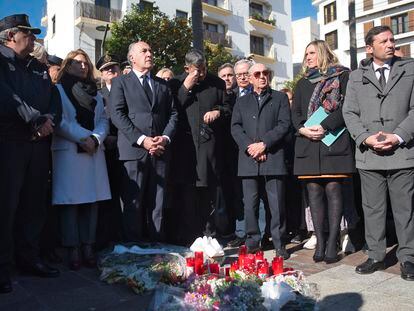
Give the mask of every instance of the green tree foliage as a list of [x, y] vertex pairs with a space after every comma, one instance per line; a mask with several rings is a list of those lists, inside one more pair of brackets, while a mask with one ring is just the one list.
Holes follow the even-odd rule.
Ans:
[[142, 9], [137, 5], [133, 4], [131, 10], [125, 15], [121, 21], [114, 23], [111, 27], [111, 36], [106, 45], [108, 52], [117, 55], [123, 59], [126, 59], [129, 45], [133, 42], [140, 40], [147, 42], [152, 48], [154, 55], [154, 72], [164, 67], [171, 68], [176, 74], [183, 70], [185, 53], [191, 48], [192, 36], [192, 31], [186, 19], [176, 17], [171, 19], [167, 15], [160, 11], [158, 7], [149, 7]]
[[204, 41], [205, 56], [206, 56], [208, 70], [210, 73], [217, 74], [218, 69], [221, 65], [225, 63], [229, 63], [233, 64], [240, 59], [234, 56], [227, 50], [226, 50], [224, 46], [220, 44], [218, 45], [212, 44], [208, 41]]

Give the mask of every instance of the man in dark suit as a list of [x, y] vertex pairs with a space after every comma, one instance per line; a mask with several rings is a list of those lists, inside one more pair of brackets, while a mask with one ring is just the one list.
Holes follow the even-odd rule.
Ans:
[[163, 240], [163, 215], [165, 203], [165, 183], [169, 160], [169, 145], [175, 132], [177, 116], [172, 97], [165, 80], [159, 78], [150, 74], [153, 64], [153, 54], [150, 46], [142, 40], [130, 45], [128, 54], [132, 67], [132, 71], [113, 80], [109, 100], [111, 120], [118, 129], [118, 146], [121, 160], [128, 176], [124, 178], [121, 187], [121, 198], [123, 203], [124, 223], [124, 229], [127, 240], [133, 241], [142, 240], [148, 238], [153, 241]]
[[180, 233], [181, 244], [191, 243], [194, 238], [203, 234], [213, 236], [216, 232], [215, 223], [223, 221], [226, 216], [221, 184], [223, 160], [223, 119], [230, 114], [230, 110], [224, 81], [214, 75], [207, 73], [206, 62], [203, 53], [197, 50], [191, 50], [185, 56], [185, 73], [180, 76], [169, 81], [176, 100], [179, 113], [179, 118], [176, 137], [173, 146], [173, 159], [174, 167], [171, 175], [174, 190], [173, 205], [182, 216], [179, 220], [183, 229]]
[[386, 226], [387, 197], [389, 196], [395, 223], [395, 227], [399, 244], [396, 254], [401, 264], [401, 277], [406, 280], [414, 280], [414, 169], [414, 96], [413, 92], [414, 82], [414, 60], [410, 58], [402, 58], [394, 56], [395, 48], [395, 40], [391, 29], [387, 26], [376, 26], [369, 30], [365, 38], [366, 50], [372, 57], [361, 62], [361, 66], [350, 74], [343, 110], [343, 116], [348, 129], [356, 144], [355, 160], [361, 179], [362, 204], [365, 221], [365, 237], [368, 248], [368, 260], [356, 267], [356, 272], [360, 274], [369, 274], [385, 268], [384, 260], [386, 255]]
[[271, 214], [270, 228], [272, 239], [277, 255], [286, 259], [290, 257], [282, 243], [283, 229], [284, 204], [283, 195], [283, 177], [286, 173], [283, 144], [285, 136], [288, 132], [290, 124], [290, 111], [287, 96], [280, 92], [272, 90], [269, 86], [269, 71], [265, 65], [259, 63], [252, 66], [249, 71], [250, 75], [250, 80], [253, 86], [253, 92], [238, 99], [233, 110], [231, 131], [234, 138], [239, 147], [238, 175], [242, 177], [244, 204], [244, 210], [246, 225], [246, 245], [249, 252], [254, 252], [260, 249], [261, 236], [257, 218], [260, 198], [267, 197]]

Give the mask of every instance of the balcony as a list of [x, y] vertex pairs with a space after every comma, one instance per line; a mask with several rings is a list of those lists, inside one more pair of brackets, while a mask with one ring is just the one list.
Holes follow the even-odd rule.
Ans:
[[202, 3], [202, 7], [203, 11], [220, 15], [224, 16], [228, 16], [232, 15], [232, 13], [228, 8], [228, 1], [226, 0], [219, 0], [215, 1], [209, 0], [203, 0]]
[[262, 28], [271, 31], [275, 30], [276, 28], [275, 24], [276, 24], [275, 20], [270, 18], [270, 17], [266, 19], [260, 14], [256, 12], [251, 12], [248, 20], [250, 24], [251, 24], [257, 28]]
[[76, 4], [75, 26], [82, 23], [101, 25], [102, 22], [111, 23], [120, 20], [122, 16], [122, 10], [113, 9], [96, 5], [92, 3], [84, 2], [81, 1]]
[[218, 44], [222, 45], [227, 48], [232, 48], [232, 46], [231, 37], [224, 35], [226, 34], [221, 33], [208, 31], [204, 31], [204, 39], [209, 41], [213, 44]]

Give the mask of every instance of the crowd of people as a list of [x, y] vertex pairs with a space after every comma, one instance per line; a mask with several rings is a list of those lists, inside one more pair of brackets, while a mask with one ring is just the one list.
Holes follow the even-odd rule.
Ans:
[[[304, 53], [302, 75], [294, 90], [284, 89], [277, 91], [270, 87], [271, 73], [265, 64], [242, 59], [234, 64], [224, 63], [215, 74], [208, 71], [204, 53], [194, 48], [186, 53], [183, 73], [177, 76], [166, 67], [153, 74], [153, 52], [149, 42], [139, 41], [131, 43], [124, 64], [115, 56], [106, 54], [96, 62], [96, 69], [100, 71], [100, 82], [94, 75], [95, 68], [86, 52], [80, 49], [69, 52], [64, 59], [49, 54], [34, 40], [40, 29], [31, 27], [27, 14], [18, 14], [1, 18], [0, 24], [0, 293], [12, 292], [10, 269], [13, 261], [20, 270], [42, 277], [58, 277], [59, 271], [48, 264], [62, 261], [54, 248], [63, 247], [67, 250], [70, 270], [96, 266], [95, 251], [119, 242], [166, 242], [188, 246], [199, 236], [217, 237], [231, 248], [245, 244], [250, 254], [264, 248], [274, 248], [275, 255], [288, 259], [290, 254], [285, 245], [290, 242], [301, 243], [314, 232], [305, 246], [315, 250], [312, 260], [329, 264], [339, 261], [340, 233], [358, 224], [359, 216], [364, 217], [366, 261], [355, 268], [357, 273], [368, 274], [385, 268], [387, 207], [391, 206], [398, 242], [397, 257], [401, 264], [401, 277], [406, 280], [414, 280], [414, 220], [413, 215], [414, 181], [414, 59], [396, 56], [393, 32], [388, 26], [373, 27], [365, 37], [368, 56], [354, 72], [342, 66], [326, 42], [318, 39], [309, 43]], [[259, 211], [262, 207], [265, 214], [264, 227], [259, 221]], [[360, 204], [364, 214], [356, 213]], [[358, 201], [358, 192], [362, 197], [362, 205]]]

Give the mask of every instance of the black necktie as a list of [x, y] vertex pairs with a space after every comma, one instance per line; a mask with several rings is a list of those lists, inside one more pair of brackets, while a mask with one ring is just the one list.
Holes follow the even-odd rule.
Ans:
[[382, 89], [384, 89], [386, 84], [385, 73], [384, 73], [386, 69], [385, 67], [380, 67], [382, 68], [378, 68], [377, 70], [380, 74], [379, 81], [379, 83]]
[[151, 88], [148, 81], [149, 77], [146, 75], [144, 75], [142, 76], [143, 80], [143, 87], [148, 98], [151, 103], [152, 103], [153, 95]]

